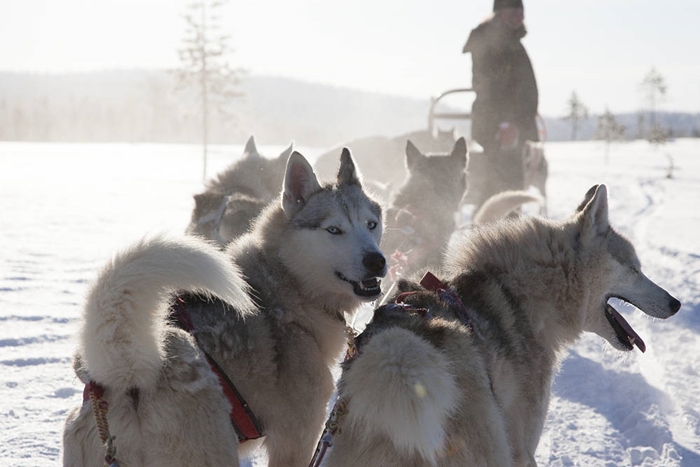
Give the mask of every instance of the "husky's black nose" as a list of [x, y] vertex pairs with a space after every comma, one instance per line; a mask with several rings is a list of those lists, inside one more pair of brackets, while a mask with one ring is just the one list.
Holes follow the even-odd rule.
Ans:
[[386, 262], [385, 258], [382, 253], [376, 252], [372, 252], [367, 254], [363, 258], [363, 264], [367, 270], [373, 274], [378, 275], [383, 275]]

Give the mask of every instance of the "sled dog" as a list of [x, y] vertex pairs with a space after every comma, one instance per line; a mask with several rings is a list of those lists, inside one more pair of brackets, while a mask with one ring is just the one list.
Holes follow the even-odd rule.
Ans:
[[[448, 153], [456, 140], [454, 131], [448, 131], [438, 130], [436, 136], [426, 130], [418, 130], [394, 137], [387, 137], [377, 135], [354, 140], [343, 145], [352, 149], [354, 158], [363, 175], [363, 183], [370, 188], [387, 203], [391, 200], [391, 195], [404, 181], [408, 174], [404, 162], [406, 143], [410, 141], [427, 152]], [[336, 155], [339, 149], [332, 149], [318, 158], [314, 166], [320, 178], [329, 178], [334, 175]]]
[[399, 281], [397, 302], [408, 292], [419, 291], [402, 300], [424, 311], [409, 313], [396, 308], [379, 310], [357, 340], [358, 355], [344, 364], [339, 384], [339, 398], [346, 408], [326, 462], [328, 466], [450, 466], [465, 465], [492, 466], [510, 465], [509, 461], [496, 457], [495, 449], [504, 449], [498, 431], [504, 427], [514, 466], [536, 466], [534, 456], [545, 419], [553, 374], [565, 349], [585, 331], [596, 333], [620, 351], [645, 350], [645, 343], [608, 301], [612, 297], [628, 302], [652, 317], [666, 319], [678, 312], [682, 304], [644, 275], [633, 245], [609, 225], [606, 185], [594, 186], [571, 217], [560, 222], [533, 216], [503, 220], [463, 232], [460, 242], [447, 253], [442, 286], [426, 288], [405, 280]]
[[405, 166], [408, 176], [403, 184], [395, 193], [386, 214], [387, 227], [382, 242], [382, 250], [391, 257], [392, 275], [400, 275], [406, 277], [417, 271], [421, 271], [429, 265], [438, 265], [444, 253], [445, 247], [456, 227], [455, 217], [459, 209], [460, 202], [467, 188], [466, 181], [466, 172], [468, 153], [465, 138], [458, 138], [450, 152], [424, 154], [408, 139], [405, 149]]
[[[382, 249], [390, 258], [390, 270], [392, 282], [398, 276], [406, 278], [416, 273], [423, 273], [427, 267], [439, 267], [448, 243], [458, 226], [456, 220], [460, 213], [461, 202], [468, 190], [467, 183], [468, 148], [464, 138], [459, 138], [449, 153], [423, 153], [408, 139], [405, 151], [405, 165], [408, 175], [404, 183], [396, 191], [386, 212], [386, 227], [382, 242]], [[486, 223], [501, 219], [527, 202], [542, 202], [542, 198], [521, 190], [511, 190], [492, 196], [482, 205], [472, 219], [473, 223]]]
[[293, 141], [276, 159], [269, 159], [259, 154], [254, 137], [250, 136], [246, 144], [242, 158], [231, 165], [224, 171], [207, 182], [205, 191], [194, 195], [195, 204], [190, 223], [186, 230], [187, 233], [200, 236], [216, 243], [222, 248], [234, 238], [238, 237], [249, 229], [254, 219], [271, 201], [279, 196], [288, 158], [293, 150]]
[[[203, 356], [210, 357], [230, 379], [261, 427], [265, 437], [240, 444], [241, 454], [262, 444], [267, 450], [270, 467], [307, 467], [325, 420], [327, 403], [335, 388], [332, 371], [346, 346], [346, 313], [352, 315], [362, 302], [374, 300], [380, 295], [380, 278], [386, 274], [386, 261], [379, 248], [383, 228], [381, 206], [364, 193], [349, 150], [343, 150], [336, 183], [321, 185], [307, 160], [295, 151], [288, 160], [280, 203], [271, 203], [261, 214], [250, 231], [233, 242], [222, 253], [194, 237], [173, 242], [159, 240], [135, 245], [105, 268], [96, 281], [85, 308], [83, 329], [74, 365], [82, 382], [95, 382], [104, 388], [103, 401], [109, 405], [107, 420], [116, 444], [116, 459], [121, 467], [148, 466], [207, 466], [238, 465], [238, 440], [228, 416], [231, 406], [224, 397], [221, 384]], [[93, 466], [101, 464], [106, 452], [101, 445], [90, 401], [69, 414], [64, 433], [64, 466]], [[179, 290], [178, 301], [188, 308], [194, 338], [166, 320], [175, 289]]]
[[542, 197], [523, 190], [507, 190], [492, 196], [484, 202], [472, 216], [472, 225], [481, 225], [500, 220], [512, 213], [515, 213], [524, 204], [532, 202], [537, 203], [542, 207], [546, 201]]
[[527, 141], [520, 147], [512, 149], [487, 153], [473, 151], [470, 155], [468, 171], [468, 180], [469, 190], [466, 194], [463, 204], [474, 205], [476, 211], [489, 198], [503, 191], [512, 190], [528, 190], [531, 186], [537, 188], [543, 199], [540, 209], [540, 214], [547, 216], [546, 201], [546, 185], [548, 174], [548, 163], [545, 157], [543, 143]]

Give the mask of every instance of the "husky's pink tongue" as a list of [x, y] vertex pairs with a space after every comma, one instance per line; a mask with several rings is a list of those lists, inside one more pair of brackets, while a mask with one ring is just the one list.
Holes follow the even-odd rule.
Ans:
[[609, 310], [613, 318], [627, 334], [628, 340], [632, 345], [636, 345], [640, 351], [644, 353], [646, 349], [645, 343], [637, 333], [633, 329], [620, 313], [611, 306], [609, 306]]

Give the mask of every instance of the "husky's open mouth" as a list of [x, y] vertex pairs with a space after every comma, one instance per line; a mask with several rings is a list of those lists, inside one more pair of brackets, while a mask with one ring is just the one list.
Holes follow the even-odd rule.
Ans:
[[609, 303], [605, 303], [605, 315], [608, 321], [615, 332], [619, 341], [624, 348], [629, 351], [633, 350], [635, 344], [641, 352], [645, 352], [646, 348], [645, 343], [618, 311], [613, 308]]
[[349, 279], [341, 273], [336, 271], [336, 276], [340, 279], [351, 284], [353, 286], [353, 290], [356, 295], [363, 297], [374, 297], [380, 295], [381, 291], [381, 286], [380, 288], [381, 281], [376, 277], [358, 282]]

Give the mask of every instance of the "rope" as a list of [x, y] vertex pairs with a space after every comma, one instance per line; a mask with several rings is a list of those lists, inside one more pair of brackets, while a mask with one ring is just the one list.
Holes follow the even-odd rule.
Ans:
[[340, 433], [339, 419], [347, 413], [348, 400], [344, 398], [342, 399], [338, 398], [335, 403], [331, 413], [327, 421], [322, 435], [309, 467], [320, 467], [328, 449], [333, 446], [333, 438], [335, 435]]
[[[347, 412], [348, 399], [338, 396], [327, 421], [313, 457], [308, 467], [319, 467], [321, 466], [327, 450], [333, 446], [333, 437], [341, 432], [339, 421]], [[347, 334], [348, 346], [346, 352], [345, 361], [352, 359], [358, 354], [358, 349], [356, 343], [356, 334], [353, 328], [347, 328]]]
[[103, 387], [94, 382], [89, 382], [89, 397], [91, 401], [94, 416], [102, 445], [106, 447], [105, 466], [110, 467], [120, 467], [116, 459], [116, 447], [114, 443], [115, 436], [110, 435], [107, 418], [108, 404], [102, 397], [104, 391]]

